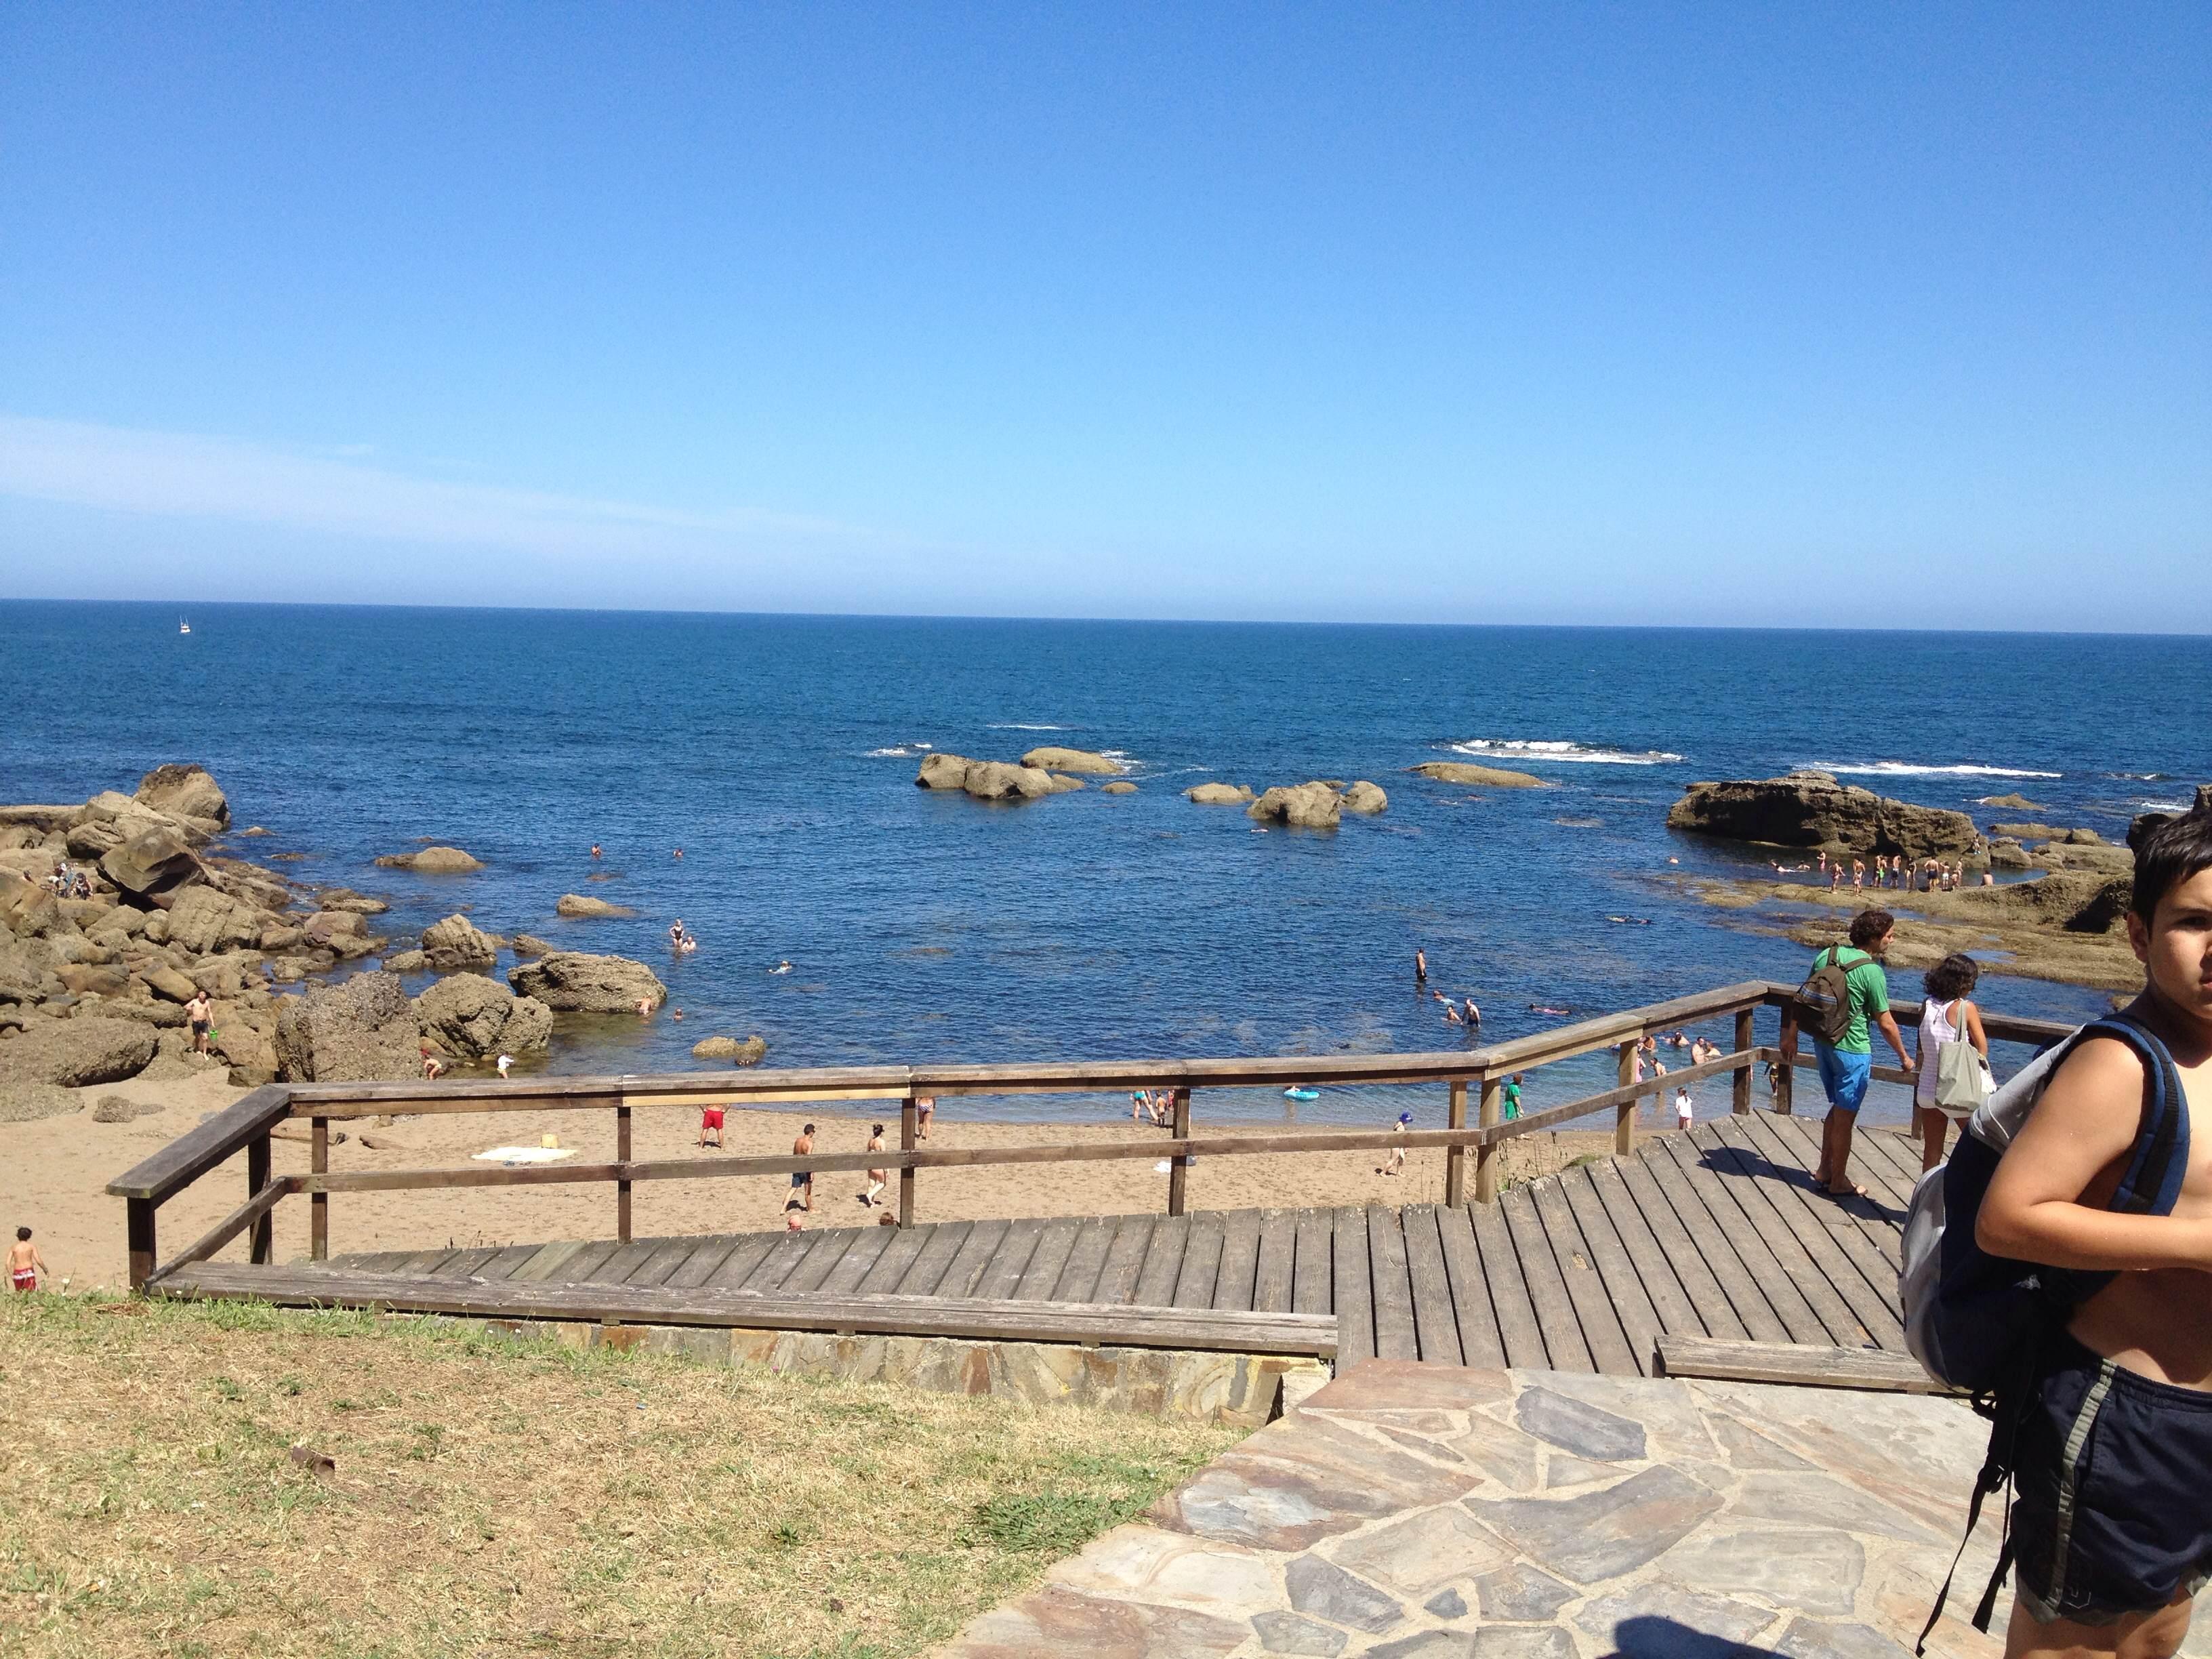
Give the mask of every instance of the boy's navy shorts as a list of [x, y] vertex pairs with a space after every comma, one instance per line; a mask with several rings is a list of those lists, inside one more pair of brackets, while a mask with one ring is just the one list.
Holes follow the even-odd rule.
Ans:
[[2175, 1387], [2120, 1368], [2061, 1331], [2049, 1336], [2014, 1451], [2015, 1498], [2011, 1514], [2021, 1605], [2040, 1622], [2059, 1618], [2089, 1626], [2112, 1625], [2126, 1614], [2155, 1612], [2185, 1591], [2192, 1595], [2212, 1574], [2212, 1392]]

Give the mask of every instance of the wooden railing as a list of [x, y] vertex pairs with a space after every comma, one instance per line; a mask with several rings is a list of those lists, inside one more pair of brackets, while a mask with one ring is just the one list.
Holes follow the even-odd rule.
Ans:
[[[1054, 1143], [986, 1148], [922, 1148], [917, 1138], [918, 1101], [964, 1097], [1164, 1090], [1173, 1099], [1167, 1212], [1183, 1213], [1192, 1158], [1357, 1150], [1444, 1150], [1446, 1204], [1465, 1204], [1471, 1152], [1475, 1202], [1496, 1200], [1498, 1150], [1510, 1139], [1612, 1109], [1616, 1151], [1632, 1148], [1638, 1104], [1645, 1097], [1726, 1073], [1732, 1078], [1732, 1110], [1751, 1111], [1754, 1066], [1779, 1059], [1773, 1109], [1791, 1111], [1799, 1038], [1789, 987], [1753, 981], [1571, 1024], [1510, 1042], [1455, 1052], [1354, 1056], [864, 1067], [451, 1083], [274, 1085], [254, 1091], [108, 1185], [125, 1202], [132, 1287], [187, 1263], [208, 1259], [245, 1232], [253, 1263], [274, 1261], [274, 1211], [287, 1196], [307, 1196], [310, 1258], [328, 1255], [328, 1208], [332, 1194], [605, 1182], [616, 1187], [616, 1237], [629, 1243], [635, 1183], [896, 1168], [900, 1225], [914, 1224], [921, 1170], [1159, 1158], [1158, 1141]], [[614, 1114], [613, 1159], [605, 1163], [335, 1172], [329, 1168], [331, 1121], [365, 1117], [581, 1109]], [[644, 1160], [632, 1158], [632, 1113], [641, 1108], [821, 1103], [896, 1100], [902, 1141], [895, 1152]], [[1193, 1133], [1193, 1095], [1200, 1090], [1290, 1085], [1448, 1085], [1447, 1127], [1434, 1130], [1346, 1129], [1207, 1135]], [[176, 1257], [159, 1262], [155, 1218], [161, 1204], [243, 1151], [246, 1153], [246, 1201]], [[1608, 1049], [1616, 1053], [1618, 1086], [1506, 1121], [1502, 1091], [1510, 1076]], [[1734, 1046], [1719, 1059], [1636, 1080], [1634, 1054], [1645, 1035], [1730, 1018]], [[271, 1176], [270, 1135], [288, 1118], [310, 1124], [310, 1171], [304, 1175]], [[2069, 1027], [1984, 1014], [1992, 1038], [2033, 1042], [2056, 1040]], [[1778, 1042], [1756, 1043], [1753, 1016], [1764, 1006], [1779, 1010]]]

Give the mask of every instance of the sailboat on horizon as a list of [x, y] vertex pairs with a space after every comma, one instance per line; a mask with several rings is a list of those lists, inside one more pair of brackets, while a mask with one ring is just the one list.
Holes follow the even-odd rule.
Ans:
[[183, 635], [190, 635], [191, 629], [189, 622], [180, 616], [179, 633]]

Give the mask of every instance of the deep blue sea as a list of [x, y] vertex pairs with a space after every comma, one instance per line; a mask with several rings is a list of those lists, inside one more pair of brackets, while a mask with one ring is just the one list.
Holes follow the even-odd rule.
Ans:
[[[1552, 1024], [1531, 1003], [1598, 1012], [1750, 976], [1795, 979], [1805, 953], [1668, 891], [1668, 869], [1765, 871], [1765, 855], [1669, 836], [1662, 817], [1685, 782], [1818, 764], [1905, 799], [1972, 809], [1976, 797], [2021, 791], [2052, 821], [2121, 833], [2130, 815], [2212, 778], [2212, 641], [2201, 638], [1850, 632], [1190, 624], [221, 605], [193, 606], [185, 637], [174, 605], [0, 602], [0, 799], [76, 800], [173, 759], [205, 763], [228, 792], [246, 856], [301, 851], [290, 875], [387, 896], [395, 939], [460, 908], [487, 929], [642, 957], [667, 978], [685, 1021], [608, 1022], [562, 1047], [556, 1070], [685, 1069], [700, 1036], [759, 1031], [779, 1064], [1447, 1048], [1463, 1040], [1414, 994], [1409, 959], [1425, 945], [1435, 985], [1479, 999], [1488, 1042]], [[1042, 742], [1126, 755], [1138, 795], [1083, 792], [1006, 808], [913, 787], [927, 748], [1007, 760]], [[1317, 776], [1375, 779], [1390, 793], [1389, 812], [1328, 834], [1256, 832], [1240, 810], [1195, 807], [1177, 792], [1205, 778], [1264, 786]], [[1538, 772], [1555, 788], [1480, 792], [1426, 782], [1405, 768], [1459, 757]], [[1996, 977], [1985, 1006], [2061, 1018], [2101, 1006], [2098, 994]], [[466, 848], [489, 865], [481, 875], [429, 878], [372, 866], [428, 838]], [[562, 921], [553, 906], [564, 891], [592, 892], [635, 909], [634, 920]], [[1530, 1102], [1606, 1082], [1602, 1059], [1541, 1073]], [[1371, 1117], [1376, 1102], [1332, 1092], [1300, 1112], [1305, 1120]], [[1206, 1110], [1280, 1116], [1281, 1102], [1260, 1095], [1208, 1100]], [[704, 948], [672, 961], [664, 930], [680, 915]]]

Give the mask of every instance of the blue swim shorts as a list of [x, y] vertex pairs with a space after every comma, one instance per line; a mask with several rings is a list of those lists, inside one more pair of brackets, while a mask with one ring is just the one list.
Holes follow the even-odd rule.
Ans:
[[1871, 1079], [1872, 1060], [1871, 1054], [1841, 1051], [1816, 1042], [1815, 1051], [1821, 1083], [1831, 1106], [1856, 1114], [1863, 1104]]

